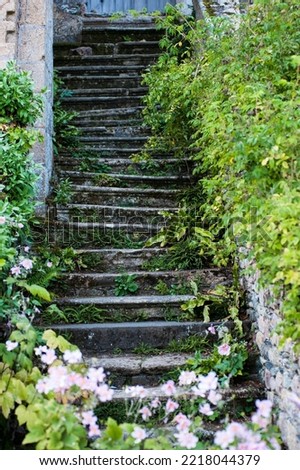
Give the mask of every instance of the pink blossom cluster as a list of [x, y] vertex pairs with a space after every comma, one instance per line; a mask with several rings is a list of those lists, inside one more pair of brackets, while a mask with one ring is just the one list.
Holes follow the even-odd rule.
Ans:
[[217, 446], [223, 449], [250, 450], [259, 450], [280, 449], [280, 446], [275, 438], [271, 438], [268, 443], [262, 439], [262, 432], [266, 431], [268, 425], [271, 424], [271, 420], [272, 402], [268, 400], [256, 400], [257, 411], [253, 414], [251, 419], [252, 423], [248, 424], [235, 422], [231, 422], [225, 429], [226, 430], [216, 432], [214, 442]]
[[19, 263], [11, 268], [11, 274], [17, 276], [21, 274], [22, 270], [21, 268], [23, 268], [27, 271], [31, 270], [33, 267], [33, 261], [29, 258], [23, 258]]
[[88, 435], [90, 438], [94, 438], [102, 436], [99, 427], [97, 423], [97, 418], [94, 414], [92, 410], [88, 410], [90, 411], [83, 411], [81, 414], [81, 420], [82, 424], [88, 428]]

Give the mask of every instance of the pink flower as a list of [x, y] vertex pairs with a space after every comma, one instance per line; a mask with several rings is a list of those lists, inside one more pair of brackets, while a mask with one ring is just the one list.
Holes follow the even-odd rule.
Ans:
[[82, 362], [82, 354], [79, 349], [73, 351], [67, 350], [65, 351], [63, 357], [64, 361], [70, 364], [73, 364]]
[[46, 364], [49, 365], [51, 365], [57, 358], [57, 357], [54, 350], [52, 349], [48, 349], [46, 352], [41, 355], [41, 361]]
[[179, 431], [187, 431], [190, 425], [191, 425], [191, 421], [187, 418], [187, 416], [181, 413], [180, 413], [174, 418], [174, 422], [177, 423], [176, 428]]
[[47, 391], [47, 384], [44, 379], [40, 379], [37, 383], [36, 385], [36, 389], [40, 394], [47, 393], [48, 389]]
[[132, 386], [126, 388], [125, 392], [131, 395], [132, 398], [137, 397], [141, 399], [145, 398], [147, 395], [147, 390], [142, 386]]
[[25, 246], [24, 249], [24, 250], [27, 254], [30, 250], [30, 247], [29, 246]]
[[175, 436], [176, 438], [180, 447], [183, 447], [189, 449], [195, 448], [197, 444], [198, 440], [198, 438], [192, 433], [185, 432], [181, 432], [177, 434], [175, 434]]
[[95, 389], [95, 392], [98, 397], [100, 401], [100, 402], [104, 402], [111, 401], [114, 393], [112, 389], [111, 390], [107, 384], [102, 384]]
[[200, 413], [205, 414], [203, 415], [209, 416], [213, 415], [213, 411], [212, 411], [209, 403], [205, 403], [205, 404], [200, 405], [199, 409]]
[[223, 449], [226, 449], [234, 440], [234, 436], [226, 430], [222, 431], [217, 431], [215, 435], [214, 442], [215, 444]]
[[50, 268], [53, 266], [53, 263], [49, 261], [46, 263], [46, 265], [49, 269]]
[[18, 275], [21, 273], [21, 270], [19, 266], [15, 266], [11, 268], [11, 272], [12, 274], [17, 276]]
[[206, 376], [202, 376], [202, 375], [198, 377], [198, 385], [192, 389], [196, 396], [197, 395], [202, 397], [206, 396], [204, 395], [211, 390], [215, 390], [217, 388], [218, 384], [218, 378], [215, 372], [211, 371]]
[[214, 405], [217, 405], [218, 403], [222, 398], [221, 394], [217, 393], [215, 390], [210, 390], [208, 397], [207, 397], [210, 402]]
[[143, 406], [139, 412], [141, 415], [142, 413], [142, 418], [145, 422], [146, 421], [152, 416], [152, 412], [150, 410], [147, 406]]
[[85, 411], [81, 413], [81, 417], [82, 417], [81, 421], [83, 425], [88, 426], [95, 425], [97, 421], [97, 417], [94, 415], [93, 411]]
[[223, 344], [218, 347], [218, 351], [220, 355], [225, 356], [229, 356], [230, 354], [231, 349], [229, 345], [230, 344], [225, 343]]
[[247, 438], [248, 434], [247, 435], [248, 432], [246, 428], [240, 423], [235, 422], [233, 421], [227, 426], [226, 430], [227, 434], [231, 436], [232, 440], [232, 441], [236, 438]]
[[209, 327], [208, 328], [208, 332], [212, 334], [213, 335], [217, 334], [216, 333], [216, 330], [214, 326], [213, 325]]
[[0, 225], [2, 225], [6, 223], [6, 217], [2, 216], [0, 216]]
[[24, 224], [23, 223], [19, 223], [17, 224], [18, 228], [22, 229], [23, 227], [24, 229]]
[[161, 390], [168, 396], [171, 396], [175, 394], [176, 393], [176, 389], [174, 381], [170, 380], [161, 386]]
[[101, 367], [97, 368], [89, 368], [87, 375], [92, 382], [99, 383], [97, 382], [102, 383], [104, 382], [106, 378], [106, 374], [104, 373], [104, 369]]
[[88, 435], [90, 438], [97, 437], [99, 437], [101, 434], [100, 430], [97, 424], [92, 424], [94, 425], [90, 425]]
[[5, 344], [6, 344], [6, 347], [7, 351], [12, 351], [17, 348], [19, 344], [18, 342], [14, 342], [9, 340], [7, 340]]
[[269, 400], [256, 400], [255, 404], [256, 404], [257, 409], [257, 413], [259, 413], [262, 417], [269, 418], [272, 410], [272, 402]]
[[160, 406], [161, 403], [159, 399], [157, 397], [153, 399], [150, 404], [151, 408], [156, 409]]
[[196, 382], [196, 376], [195, 372], [191, 371], [182, 371], [179, 377], [179, 384], [180, 386], [185, 385], [190, 385], [195, 382]]
[[179, 404], [176, 402], [170, 399], [168, 399], [166, 405], [166, 411], [167, 413], [171, 413], [175, 411], [175, 410], [179, 408]]
[[264, 429], [268, 426], [269, 422], [269, 419], [264, 417], [257, 413], [256, 413], [252, 415], [251, 420], [253, 423], [257, 424], [260, 428]]
[[131, 435], [135, 440], [135, 443], [139, 443], [146, 439], [147, 435], [146, 431], [143, 429], [139, 427], [135, 427], [135, 428]]
[[33, 265], [33, 261], [27, 258], [25, 258], [25, 259], [21, 261], [20, 265], [26, 269], [27, 270], [28, 270], [32, 269]]

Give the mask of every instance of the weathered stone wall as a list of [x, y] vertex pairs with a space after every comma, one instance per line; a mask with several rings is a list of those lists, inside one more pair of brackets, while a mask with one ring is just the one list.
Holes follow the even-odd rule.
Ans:
[[44, 96], [44, 114], [36, 125], [36, 127], [44, 137], [44, 142], [36, 144], [33, 150], [35, 160], [40, 166], [39, 172], [40, 176], [37, 189], [39, 202], [41, 200], [40, 212], [43, 212], [44, 203], [49, 191], [50, 180], [52, 171], [52, 96], [53, 70], [53, 63], [52, 42], [53, 32], [52, 9], [52, 0], [2, 0], [0, 7], [0, 67], [4, 67], [9, 60], [15, 60], [19, 67], [30, 72], [34, 82], [36, 91], [47, 90]]
[[9, 60], [15, 59], [16, 43], [16, 0], [1, 0], [0, 9], [0, 68], [3, 68]]
[[[261, 357], [261, 374], [267, 389], [268, 397], [278, 409], [278, 423], [281, 430], [283, 440], [290, 450], [300, 450], [300, 357], [295, 355], [290, 343], [286, 344], [282, 349], [279, 346], [280, 337], [275, 331], [278, 324], [281, 320], [280, 313], [280, 303], [272, 301], [271, 293], [266, 289], [260, 289], [258, 285], [258, 273], [250, 275], [244, 277], [243, 282], [248, 298], [248, 306], [250, 317], [255, 321], [256, 329], [255, 335], [256, 343], [260, 351]], [[246, 262], [243, 267], [247, 266]]]

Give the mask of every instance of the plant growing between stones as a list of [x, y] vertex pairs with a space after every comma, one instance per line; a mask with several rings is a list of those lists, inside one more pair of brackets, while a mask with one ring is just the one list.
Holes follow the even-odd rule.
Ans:
[[115, 289], [115, 295], [119, 296], [135, 294], [138, 291], [139, 287], [138, 283], [136, 281], [137, 276], [134, 274], [128, 274], [124, 273], [116, 278], [115, 281], [116, 288]]

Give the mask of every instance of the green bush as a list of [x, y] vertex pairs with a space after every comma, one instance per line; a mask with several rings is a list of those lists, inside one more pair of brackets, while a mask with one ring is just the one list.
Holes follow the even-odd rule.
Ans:
[[[149, 88], [145, 118], [155, 133], [158, 141], [164, 141], [176, 154], [189, 153], [195, 164], [194, 172], [198, 180], [198, 189], [203, 201], [192, 206], [183, 202], [181, 212], [171, 217], [171, 226], [160, 233], [154, 241], [175, 246], [177, 242], [184, 239], [198, 243], [200, 256], [207, 254], [218, 264], [224, 264], [237, 255], [238, 246], [247, 247], [247, 257], [254, 259], [259, 270], [261, 283], [272, 288], [275, 296], [282, 300], [282, 315], [281, 332], [284, 339], [292, 339], [300, 348], [300, 300], [299, 296], [300, 276], [299, 197], [299, 70], [300, 64], [299, 45], [300, 41], [299, 22], [300, 11], [296, 0], [268, 2], [257, 0], [237, 25], [223, 18], [211, 18], [205, 22], [194, 23], [185, 37], [186, 41], [184, 46], [182, 28], [178, 27], [177, 44], [172, 38], [172, 54], [166, 53], [144, 78]], [[185, 46], [190, 43], [190, 54], [182, 58], [181, 48]]]

